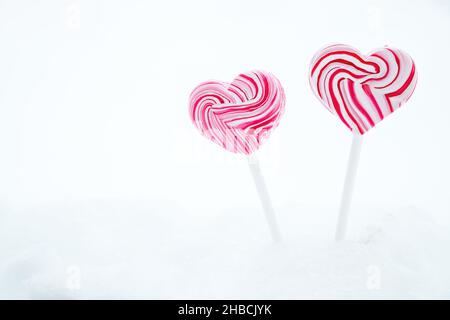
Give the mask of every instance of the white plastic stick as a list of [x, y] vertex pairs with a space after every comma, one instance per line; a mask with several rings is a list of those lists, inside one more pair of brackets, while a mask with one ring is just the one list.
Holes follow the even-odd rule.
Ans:
[[255, 184], [260, 200], [262, 204], [266, 219], [269, 226], [272, 237], [274, 242], [281, 242], [281, 234], [279, 230], [275, 214], [264, 179], [261, 172], [258, 159], [255, 154], [251, 154], [253, 155], [248, 156], [248, 161], [251, 173], [253, 177]]
[[354, 187], [357, 170], [360, 154], [362, 141], [362, 137], [356, 129], [353, 133], [353, 138], [350, 152], [348, 162], [346, 175], [343, 189], [338, 220], [337, 224], [336, 233], [335, 237], [336, 241], [340, 241], [345, 238], [348, 222], [348, 218]]

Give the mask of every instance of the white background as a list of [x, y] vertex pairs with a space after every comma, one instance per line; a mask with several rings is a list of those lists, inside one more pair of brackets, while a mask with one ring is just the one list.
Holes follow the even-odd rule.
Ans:
[[[450, 205], [449, 99], [450, 1], [441, 0], [417, 1], [244, 1], [240, 0], [218, 1], [11, 1], [0, 2], [0, 297], [39, 298], [78, 297], [198, 298], [405, 297], [450, 297], [449, 257]], [[332, 239], [351, 138], [350, 132], [318, 102], [308, 87], [308, 65], [316, 50], [332, 42], [346, 43], [367, 52], [387, 44], [407, 51], [415, 60], [419, 76], [417, 88], [409, 102], [364, 136], [348, 242], [336, 247]], [[188, 95], [198, 83], [210, 79], [230, 81], [241, 72], [253, 69], [269, 70], [281, 80], [287, 96], [286, 111], [279, 126], [257, 153], [286, 239], [280, 247], [272, 247], [245, 157], [227, 152], [198, 134], [188, 117]], [[373, 265], [381, 270], [384, 285], [375, 292], [368, 289], [364, 273]], [[66, 283], [73, 267], [80, 272], [81, 284], [74, 289]], [[366, 243], [378, 234], [381, 239], [373, 248]], [[387, 255], [385, 248], [397, 248]]]

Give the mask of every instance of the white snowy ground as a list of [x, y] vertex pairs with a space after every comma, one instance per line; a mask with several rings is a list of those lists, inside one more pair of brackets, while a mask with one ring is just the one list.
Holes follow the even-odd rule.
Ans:
[[277, 208], [284, 235], [284, 243], [277, 245], [271, 243], [261, 212], [255, 208], [236, 208], [218, 212], [212, 207], [210, 220], [181, 210], [172, 204], [129, 199], [120, 201], [95, 200], [49, 207], [35, 208], [3, 216], [0, 232], [0, 298], [58, 299], [63, 298], [148, 298], [152, 299], [245, 298], [272, 299], [315, 298], [450, 298], [450, 256], [448, 250], [450, 236], [446, 228], [435, 223], [426, 212], [414, 207], [385, 210], [362, 208], [354, 208], [348, 240], [338, 244], [332, 240], [335, 213], [333, 208], [314, 208], [297, 205], [287, 208]]

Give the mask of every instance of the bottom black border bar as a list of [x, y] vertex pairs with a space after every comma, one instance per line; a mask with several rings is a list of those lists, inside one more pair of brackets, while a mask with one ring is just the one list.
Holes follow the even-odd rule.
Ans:
[[[387, 313], [391, 316], [395, 305], [399, 305], [398, 315], [403, 316], [408, 313], [414, 313], [418, 317], [417, 308], [411, 305], [417, 301], [387, 301], [329, 300], [325, 301], [313, 300], [77, 300], [67, 301], [63, 300], [43, 301], [31, 300], [33, 301], [0, 301], [0, 306], [5, 313], [8, 306], [14, 311], [14, 316], [30, 312], [35, 316], [42, 314], [48, 317], [55, 315], [59, 319], [68, 317], [85, 318], [95, 316], [106, 316], [111, 315], [117, 318], [133, 319], [137, 316], [141, 319], [255, 319], [298, 319], [329, 315], [338, 316], [346, 315], [351, 317], [386, 317]], [[423, 308], [427, 313], [431, 306], [427, 306], [427, 309]]]

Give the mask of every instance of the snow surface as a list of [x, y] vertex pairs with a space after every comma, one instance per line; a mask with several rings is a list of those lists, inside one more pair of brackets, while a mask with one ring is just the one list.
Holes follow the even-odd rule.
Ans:
[[[1, 298], [63, 299], [92, 298], [208, 299], [225, 298], [235, 299], [360, 298], [433, 298], [450, 299], [450, 259], [448, 253], [450, 237], [447, 230], [434, 223], [424, 211], [413, 207], [387, 210], [359, 208], [352, 213], [354, 217], [348, 240], [337, 244], [332, 239], [335, 211], [331, 208], [296, 206], [278, 209], [284, 240], [279, 244], [273, 244], [263, 219], [263, 213], [255, 208], [219, 210], [206, 219], [191, 213], [184, 213], [171, 203], [158, 204], [160, 209], [139, 199], [125, 201], [94, 200], [68, 205], [34, 208], [30, 211], [14, 212], [7, 218], [8, 226], [2, 225], [0, 240], [0, 294]], [[73, 267], [80, 269], [79, 287], [72, 288], [68, 283]]]
[[[63, 298], [375, 298], [450, 298], [450, 106], [449, 102], [450, 2], [446, 0], [313, 0], [172, 0], [168, 1], [110, 0], [0, 0], [0, 265], [0, 298], [52, 299]], [[417, 87], [409, 102], [364, 136], [351, 211], [349, 233], [345, 242], [335, 244], [333, 236], [352, 134], [322, 106], [310, 90], [307, 74], [310, 60], [318, 49], [332, 42], [347, 43], [366, 53], [387, 44], [403, 49], [415, 59], [419, 77]], [[286, 111], [279, 126], [257, 153], [285, 240], [277, 246], [271, 242], [246, 159], [223, 150], [200, 135], [188, 119], [187, 100], [193, 87], [208, 79], [231, 81], [236, 75], [252, 68], [270, 71], [280, 79], [287, 96]]]

